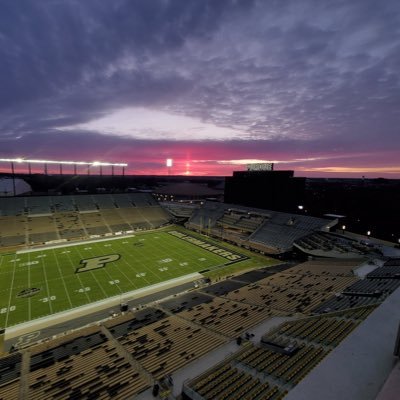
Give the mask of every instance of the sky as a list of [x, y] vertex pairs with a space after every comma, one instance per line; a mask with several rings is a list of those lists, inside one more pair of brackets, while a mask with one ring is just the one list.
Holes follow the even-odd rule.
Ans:
[[[191, 175], [231, 175], [233, 170], [244, 170], [249, 162], [275, 162], [275, 169], [292, 169], [299, 176], [400, 178], [400, 2], [395, 0], [113, 0], [2, 0], [0, 4], [0, 158], [22, 157], [29, 159], [118, 162], [128, 162], [127, 174], [167, 174], [166, 159], [173, 158], [172, 173]], [[8, 164], [0, 163], [0, 168], [8, 168]]]

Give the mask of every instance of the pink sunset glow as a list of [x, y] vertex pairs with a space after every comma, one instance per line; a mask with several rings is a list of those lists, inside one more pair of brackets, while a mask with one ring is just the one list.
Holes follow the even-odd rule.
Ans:
[[[231, 175], [233, 171], [244, 169], [247, 162], [274, 162], [277, 169], [293, 169], [297, 176], [375, 177], [400, 178], [399, 147], [400, 106], [399, 45], [400, 8], [395, 0], [372, 4], [363, 0], [330, 4], [313, 0], [276, 2], [204, 1], [167, 2], [159, 0], [144, 2], [119, 1], [116, 5], [82, 2], [75, 8], [74, 3], [45, 0], [41, 2], [29, 1], [23, 9], [14, 1], [3, 11], [2, 18], [8, 22], [0, 25], [0, 54], [2, 61], [0, 87], [0, 158], [24, 158], [128, 163], [126, 174]], [[167, 158], [174, 159], [174, 163], [169, 172], [164, 163]], [[8, 173], [10, 166], [0, 162], [0, 170]], [[49, 167], [48, 173], [58, 173], [58, 167]], [[24, 167], [16, 165], [16, 172]]]

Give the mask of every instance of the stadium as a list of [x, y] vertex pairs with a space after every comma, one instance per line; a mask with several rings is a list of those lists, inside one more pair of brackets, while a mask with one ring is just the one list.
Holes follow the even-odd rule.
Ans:
[[400, 400], [400, 218], [400, 112], [400, 2], [396, 0], [375, 1], [263, 0], [10, 0], [0, 4], [0, 400]]
[[[127, 192], [126, 186], [116, 190], [97, 193], [4, 196], [0, 198], [0, 271], [3, 284], [0, 296], [0, 322], [3, 354], [0, 360], [0, 397], [10, 399], [102, 398], [123, 399], [282, 399], [331, 398], [366, 399], [387, 399], [384, 392], [393, 393], [392, 369], [398, 353], [396, 312], [399, 300], [400, 259], [395, 244], [338, 229], [338, 219], [264, 209], [207, 200], [174, 200], [160, 198], [161, 190]], [[357, 365], [360, 369], [355, 381], [342, 383]], [[327, 394], [326, 385], [335, 385]]]

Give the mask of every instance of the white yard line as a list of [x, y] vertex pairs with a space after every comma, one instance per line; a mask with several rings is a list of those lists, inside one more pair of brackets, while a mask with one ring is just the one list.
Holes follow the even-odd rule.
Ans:
[[[71, 308], [74, 309], [72, 298], [68, 290], [67, 283], [64, 278], [58, 258], [62, 255], [57, 254], [55, 249], [73, 247], [81, 259], [97, 256], [96, 247], [100, 241], [104, 243], [113, 240], [121, 240], [113, 244], [113, 251], [122, 254], [126, 251], [126, 247], [133, 244], [122, 244], [122, 240], [133, 239], [147, 239], [144, 244], [150, 252], [160, 251], [171, 256], [174, 262], [162, 264], [154, 260], [150, 262], [145, 257], [141, 257], [139, 250], [132, 266], [122, 255], [123, 268], [117, 268], [117, 273], [125, 277], [124, 281], [130, 284], [132, 288], [137, 287], [135, 278], [130, 275], [145, 271], [145, 276], [136, 279], [147, 286], [135, 290], [147, 289], [171, 280], [183, 278], [196, 269], [197, 271], [214, 267], [216, 256], [212, 257], [213, 261], [205, 253], [203, 249], [191, 244], [180, 250], [174, 246], [176, 240], [183, 244], [181, 240], [168, 234], [165, 229], [142, 231], [126, 236], [110, 237], [75, 243], [61, 244], [45, 248], [25, 250], [19, 253], [44, 252], [53, 249], [53, 254], [56, 258], [57, 267], [60, 277], [54, 279], [61, 279]], [[88, 303], [86, 306], [117, 297], [121, 299], [130, 293], [121, 289], [121, 284], [115, 283], [116, 288], [120, 293], [109, 297], [105, 286], [100, 283], [94, 272], [90, 270], [90, 275], [94, 284], [98, 286], [105, 300], [92, 300], [89, 292], [84, 291]], [[83, 284], [82, 277], [75, 273], [76, 268], [68, 251], [61, 257], [69, 260], [70, 266], [73, 270], [73, 274], [82, 289], [90, 284]], [[42, 264], [49, 300], [50, 313], [53, 313], [50, 290], [51, 281], [48, 281], [46, 271]], [[110, 272], [104, 267], [104, 278], [115, 281]], [[153, 233], [157, 233], [160, 237], [165, 235], [165, 241], [155, 239]], [[82, 246], [90, 244], [94, 244], [93, 249], [83, 250]], [[158, 283], [152, 286], [149, 281], [151, 275]], [[28, 285], [31, 286], [31, 271], [28, 270]], [[16, 267], [14, 263], [12, 282], [13, 285]], [[31, 301], [29, 297], [29, 315], [31, 319]], [[206, 258], [204, 263], [199, 261], [200, 256]], [[178, 266], [182, 262], [187, 262], [188, 266]], [[0, 265], [4, 265], [3, 257], [0, 257]], [[168, 267], [166, 271], [158, 271], [163, 267]], [[9, 308], [11, 303], [12, 294], [10, 291]], [[123, 285], [125, 290], [130, 288]], [[196, 271], [194, 274], [201, 277]], [[96, 297], [100, 294], [97, 290]], [[31, 256], [28, 255], [30, 261]], [[143, 269], [138, 271], [135, 269]]]
[[[133, 287], [137, 287], [136, 286], [132, 280], [124, 273], [122, 269], [119, 269], [119, 272], [121, 272], [131, 284]], [[121, 255], [121, 261], [122, 261], [126, 264], [129, 269], [130, 269], [130, 265]], [[144, 278], [148, 284], [150, 283]], [[125, 248], [122, 250], [126, 250]]]
[[166, 289], [197, 280], [203, 276], [197, 273], [193, 273], [181, 277], [162, 282], [149, 286], [124, 293], [122, 300], [121, 295], [117, 295], [85, 305], [77, 307], [73, 309], [56, 313], [52, 315], [39, 318], [35, 320], [19, 324], [6, 329], [5, 336], [5, 340], [8, 340], [26, 333], [51, 326], [76, 317], [102, 310], [114, 305], [120, 304], [121, 300], [128, 301], [131, 299], [137, 299]]
[[163, 227], [157, 228], [152, 229], [135, 231], [135, 232], [124, 235], [118, 235], [114, 236], [106, 237], [93, 238], [80, 241], [72, 242], [65, 242], [58, 244], [49, 244], [34, 248], [29, 248], [17, 250], [15, 254], [21, 254], [41, 251], [60, 248], [77, 246], [81, 245], [99, 243], [97, 242], [102, 242], [114, 240], [118, 240], [135, 237], [136, 236], [143, 235], [156, 232], [160, 232], [164, 231], [167, 227]]
[[[4, 326], [7, 327], [10, 310], [11, 303], [12, 297], [13, 287], [15, 274], [16, 268], [16, 262], [13, 262], [14, 266], [12, 278], [10, 286], [10, 294], [9, 296], [8, 307], [5, 322]], [[16, 259], [17, 255], [15, 255], [14, 260]]]
[[51, 301], [51, 296], [49, 287], [47, 278], [46, 269], [41, 259], [43, 271], [44, 273], [45, 282], [47, 290], [48, 303], [49, 305], [51, 315], [53, 313]]
[[56, 260], [57, 268], [58, 270], [63, 283], [64, 288], [69, 302], [71, 308], [73, 308], [73, 305], [71, 299], [69, 295], [69, 292], [66, 285], [61, 269], [59, 263], [58, 258], [53, 249], [53, 254]]
[[[28, 300], [28, 311], [29, 319], [30, 321], [32, 317], [31, 314], [31, 305], [32, 299], [29, 295]], [[32, 287], [31, 286], [31, 278], [30, 269], [28, 266], [28, 288]], [[28, 255], [28, 263], [29, 263], [31, 259], [30, 255]]]
[[[66, 254], [71, 265], [74, 270], [75, 273], [76, 266], [75, 269], [74, 266], [74, 265], [69, 254], [70, 253], [66, 253]], [[84, 287], [84, 285], [83, 285], [81, 280], [79, 276], [79, 274], [75, 274], [80, 283], [81, 287]], [[84, 292], [88, 301], [88, 302], [92, 302], [91, 301], [90, 297], [89, 297], [87, 292]]]

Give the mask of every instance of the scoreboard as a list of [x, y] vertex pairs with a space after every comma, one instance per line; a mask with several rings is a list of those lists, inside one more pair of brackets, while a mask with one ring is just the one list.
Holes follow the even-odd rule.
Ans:
[[273, 171], [274, 163], [254, 163], [252, 164], [247, 164], [247, 171]]

